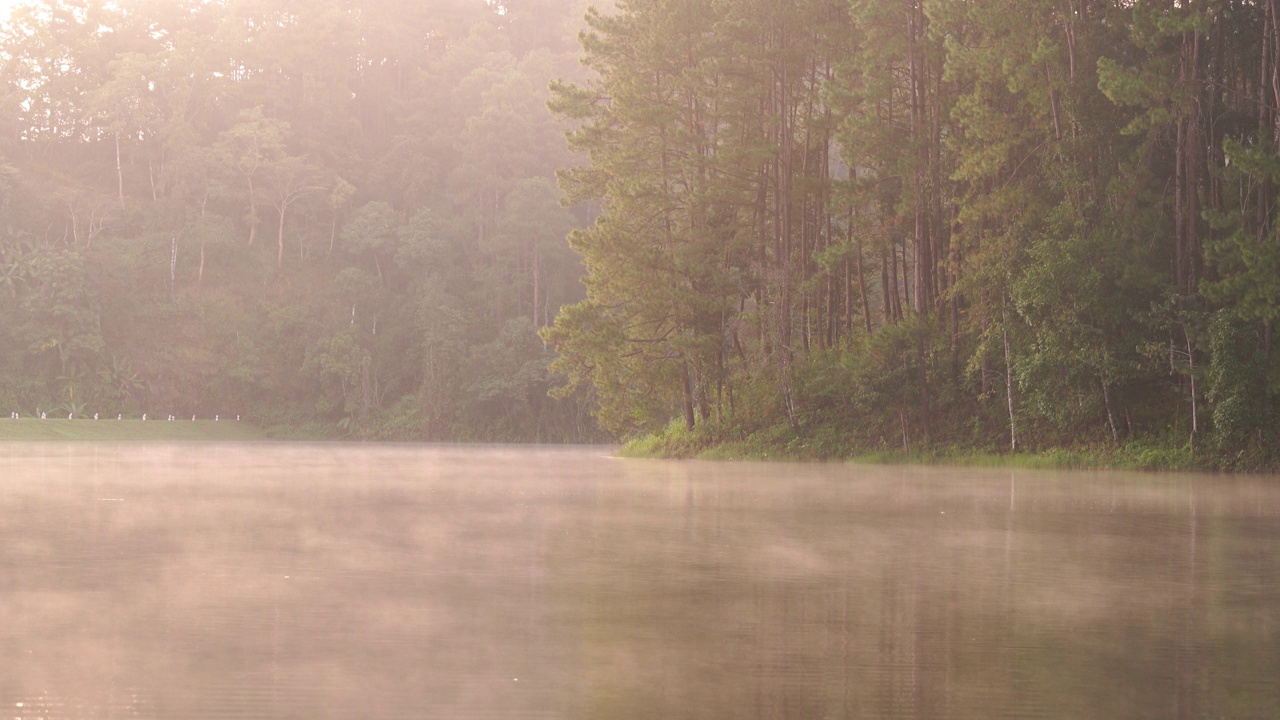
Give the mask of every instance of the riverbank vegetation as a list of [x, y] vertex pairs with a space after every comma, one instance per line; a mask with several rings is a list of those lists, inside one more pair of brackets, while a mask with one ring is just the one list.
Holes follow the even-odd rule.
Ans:
[[603, 427], [622, 436], [649, 437], [630, 446], [637, 454], [844, 457], [891, 453], [907, 458], [1023, 453], [1077, 454], [1089, 463], [1173, 467], [1276, 468], [1280, 452], [1280, 358], [1273, 335], [1280, 310], [1280, 35], [1276, 0], [1133, 1], [1081, 0], [802, 0], [790, 4], [754, 0], [620, 2], [615, 12], [590, 12], [583, 47], [593, 78], [555, 85], [552, 108], [576, 125], [569, 139], [585, 161], [560, 175], [570, 200], [602, 202], [595, 224], [570, 236], [586, 267], [587, 297], [563, 310], [543, 335], [559, 352], [553, 367], [595, 397]]
[[600, 438], [583, 393], [548, 398], [557, 380], [545, 369], [552, 355], [536, 335], [563, 303], [582, 298], [581, 264], [563, 241], [570, 228], [590, 221], [591, 206], [561, 207], [553, 171], [570, 162], [561, 127], [545, 109], [550, 78], [584, 78], [575, 37], [585, 6], [575, 0], [524, 0], [509, 3], [310, 0], [30, 0], [0, 27], [0, 415], [47, 410], [50, 416], [240, 416], [292, 436], [391, 439], [588, 441]]
[[619, 449], [620, 456], [636, 458], [688, 458], [706, 460], [817, 461], [848, 461], [863, 464], [908, 464], [1028, 468], [1039, 469], [1110, 469], [1182, 471], [1231, 470], [1249, 471], [1270, 468], [1265, 455], [1226, 457], [1211, 453], [1198, 453], [1189, 445], [1149, 438], [1132, 439], [1120, 444], [1100, 443], [1041, 448], [1013, 453], [1005, 449], [955, 443], [937, 443], [908, 448], [851, 444], [832, 432], [825, 437], [793, 434], [784, 430], [747, 435], [716, 435], [702, 425], [690, 431], [678, 420], [661, 430], [634, 438]]

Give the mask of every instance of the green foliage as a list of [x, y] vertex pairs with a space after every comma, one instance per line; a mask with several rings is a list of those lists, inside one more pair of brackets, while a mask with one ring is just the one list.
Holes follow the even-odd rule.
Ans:
[[27, 319], [20, 332], [26, 339], [28, 353], [38, 360], [44, 359], [44, 376], [72, 389], [85, 370], [95, 364], [104, 346], [94, 302], [86, 281], [86, 269], [83, 257], [74, 251], [49, 250], [37, 254], [30, 265], [31, 289], [22, 295], [22, 308]]
[[[1280, 245], [1274, 221], [1280, 172], [1271, 143], [1280, 104], [1273, 87], [1244, 79], [1272, 73], [1277, 59], [1259, 49], [1278, 33], [1273, 16], [1252, 5], [1022, 1], [799, 3], [782, 16], [754, 2], [727, 0], [688, 18], [684, 3], [620, 3], [614, 13], [591, 12], [582, 43], [594, 80], [553, 85], [552, 110], [577, 124], [568, 139], [585, 163], [559, 174], [569, 198], [604, 200], [596, 225], [570, 236], [586, 267], [587, 300], [566, 307], [543, 336], [559, 353], [554, 365], [574, 388], [594, 392], [602, 424], [621, 435], [654, 433], [629, 444], [627, 453], [695, 455], [717, 447], [753, 456], [826, 457], [870, 451], [928, 455], [930, 448], [1039, 449], [1044, 462], [1159, 467], [1211, 466], [1231, 454], [1263, 467], [1277, 421], [1272, 332], [1280, 309]], [[830, 171], [836, 151], [846, 164]]]
[[[1280, 31], [1257, 3], [860, 0], [782, 4], [745, 0], [624, 2], [580, 14], [579, 0], [508, 3], [191, 3], [165, 6], [89, 1], [72, 13], [20, 8], [0, 39], [0, 400], [28, 407], [256, 416], [283, 433], [378, 439], [581, 440], [660, 433], [644, 452], [700, 453], [716, 447], [796, 457], [889, 453], [928, 459], [936, 448], [1045, 450], [1049, 462], [1178, 466], [1186, 461], [1264, 466], [1278, 426], [1280, 380], [1273, 337], [1280, 314], [1280, 156], [1273, 145], [1280, 103], [1270, 82], [1278, 57], [1261, 49]], [[565, 39], [581, 27], [582, 64]]]
[[0, 381], [0, 411], [17, 412], [24, 416], [29, 415], [34, 412], [41, 402], [43, 398], [47, 397], [47, 391], [43, 384], [33, 379], [16, 376], [4, 376]]
[[[1210, 299], [1220, 305], [1234, 308], [1241, 316], [1263, 323], [1275, 323], [1280, 317], [1280, 223], [1268, 228], [1248, 217], [1240, 206], [1209, 214], [1209, 218], [1220, 234], [1206, 249], [1207, 260], [1218, 272], [1218, 278], [1203, 281], [1201, 290]], [[1249, 149], [1228, 138], [1224, 141], [1225, 158], [1231, 162], [1225, 178], [1242, 193], [1259, 182], [1264, 189], [1280, 182], [1280, 154], [1270, 150]]]
[[319, 339], [307, 348], [301, 371], [303, 377], [315, 380], [321, 386], [321, 392], [316, 401], [317, 411], [321, 416], [333, 414], [351, 415], [366, 413], [370, 406], [369, 392], [371, 357], [369, 353], [358, 346], [350, 332], [343, 331], [328, 338]]
[[844, 428], [848, 438], [856, 444], [871, 447], [901, 446], [903, 442], [903, 414], [913, 413], [918, 403], [916, 379], [920, 370], [915, 352], [916, 333], [922, 331], [908, 323], [883, 327], [867, 338], [862, 345], [812, 354], [796, 370], [796, 394], [804, 427], [830, 426]]
[[1232, 311], [1219, 311], [1212, 319], [1209, 328], [1208, 398], [1213, 402], [1213, 419], [1216, 441], [1221, 448], [1234, 451], [1275, 436], [1278, 428], [1276, 420], [1278, 389], [1269, 379], [1268, 359], [1257, 341], [1256, 328]]
[[[269, 3], [104, 3], [92, 0], [72, 10], [64, 4], [18, 10], [0, 36], [0, 261], [0, 399], [23, 409], [64, 406], [76, 414], [94, 411], [258, 418], [277, 435], [391, 439], [584, 440], [599, 436], [580, 396], [549, 400], [546, 352], [534, 334], [563, 304], [581, 299], [580, 266], [564, 236], [590, 218], [590, 209], [562, 207], [551, 179], [566, 158], [562, 127], [544, 109], [551, 77], [581, 75], [559, 29], [577, 24], [578, 0], [542, 1], [536, 22], [521, 4], [518, 23], [499, 6], [303, 1], [287, 8]], [[513, 342], [499, 329], [521, 322], [523, 340]]]
[[338, 422], [341, 429], [361, 439], [381, 441], [406, 441], [419, 439], [422, 434], [422, 415], [416, 396], [404, 396], [389, 408], [376, 410], [367, 417], [356, 423], [350, 415]]

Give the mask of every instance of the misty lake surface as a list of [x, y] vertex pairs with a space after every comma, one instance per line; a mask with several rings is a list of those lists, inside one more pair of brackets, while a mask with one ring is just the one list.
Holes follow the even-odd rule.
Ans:
[[610, 459], [607, 449], [317, 444], [0, 444], [0, 718], [77, 718], [1280, 718], [1280, 478], [1254, 477]]

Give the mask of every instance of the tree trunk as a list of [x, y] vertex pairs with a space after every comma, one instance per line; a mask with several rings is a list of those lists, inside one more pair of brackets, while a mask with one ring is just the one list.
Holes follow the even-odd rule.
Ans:
[[543, 324], [539, 315], [540, 279], [540, 254], [536, 245], [533, 250], [532, 273], [533, 296], [532, 300], [531, 315], [535, 327], [542, 327]]
[[913, 176], [913, 216], [914, 226], [912, 236], [914, 295], [911, 295], [904, 262], [904, 281], [913, 310], [918, 317], [926, 316], [932, 303], [930, 295], [932, 267], [930, 232], [928, 225], [925, 187], [930, 151], [925, 139], [925, 68], [919, 41], [923, 34], [923, 9], [914, 1], [909, 12], [907, 37], [909, 69], [910, 109], [910, 129], [912, 144], [917, 148]]
[[1011, 449], [1012, 453], [1017, 451], [1017, 437], [1013, 390], [1013, 373], [1011, 365], [1011, 349], [1006, 328], [1002, 328], [1005, 365], [1007, 408], [1009, 421]]
[[921, 425], [923, 439], [926, 444], [931, 433], [931, 413], [930, 390], [928, 378], [926, 346], [922, 321], [918, 319], [916, 329], [916, 351], [918, 370], [918, 388], [920, 395]]
[[891, 283], [889, 271], [890, 263], [889, 254], [883, 250], [881, 252], [880, 275], [880, 280], [882, 307], [882, 325], [886, 326], [892, 324], [895, 319], [893, 315], [893, 306], [890, 294], [891, 288]]
[[249, 220], [250, 226], [249, 231], [248, 246], [251, 247], [254, 245], [258, 223], [257, 207], [254, 199], [255, 195], [255, 190], [251, 176], [246, 178], [248, 190], [249, 204]]
[[865, 332], [870, 335], [872, 330], [868, 298], [864, 273], [864, 263], [862, 243], [859, 240], [857, 248], [857, 274], [860, 298], [863, 316]]
[[279, 207], [278, 244], [277, 268], [281, 269], [283, 264], [284, 244], [284, 231], [287, 207], [287, 203], [282, 202]]
[[687, 361], [682, 368], [682, 397], [683, 411], [686, 429], [692, 431], [695, 426], [694, 400], [692, 383]]
[[1046, 82], [1050, 88], [1050, 100], [1051, 110], [1054, 128], [1054, 136], [1056, 141], [1061, 142], [1062, 138], [1062, 126], [1060, 114], [1060, 98], [1058, 90], [1052, 86], [1053, 80], [1050, 64], [1046, 61], [1045, 68]]
[[1191, 427], [1190, 444], [1194, 447], [1198, 439], [1198, 419], [1197, 392], [1195, 374], [1194, 355], [1192, 350], [1192, 346], [1185, 322], [1181, 325], [1184, 332], [1184, 337], [1189, 368], [1188, 373], [1190, 380], [1191, 408]]
[[1101, 378], [1100, 382], [1102, 389], [1104, 402], [1104, 406], [1106, 411], [1108, 424], [1114, 444], [1119, 445], [1118, 433], [1109, 393], [1109, 387], [1105, 378]]
[[120, 207], [123, 209], [125, 205], [125, 199], [123, 189], [123, 176], [121, 152], [120, 141], [120, 132], [116, 131], [114, 135], [118, 186], [118, 196]]

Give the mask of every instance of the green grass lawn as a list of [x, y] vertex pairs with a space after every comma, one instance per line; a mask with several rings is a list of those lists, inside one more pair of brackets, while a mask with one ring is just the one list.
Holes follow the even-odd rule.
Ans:
[[260, 430], [250, 424], [231, 421], [153, 421], [130, 420], [52, 419], [44, 420], [24, 418], [16, 420], [0, 417], [0, 441], [238, 441], [259, 440], [265, 438]]

